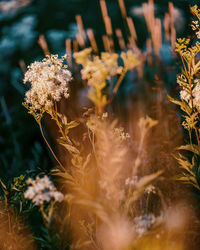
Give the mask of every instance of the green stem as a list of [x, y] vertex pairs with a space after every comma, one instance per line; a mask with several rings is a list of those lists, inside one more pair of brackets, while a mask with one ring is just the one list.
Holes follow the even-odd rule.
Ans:
[[61, 169], [65, 172], [65, 168], [64, 167], [58, 159], [52, 149], [44, 135], [42, 127], [40, 122], [38, 123], [39, 125], [42, 136], [45, 141], [53, 156], [58, 163]]

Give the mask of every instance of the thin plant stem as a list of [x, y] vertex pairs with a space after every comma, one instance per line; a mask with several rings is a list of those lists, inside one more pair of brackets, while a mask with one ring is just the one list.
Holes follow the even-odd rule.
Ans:
[[66, 137], [63, 131], [59, 121], [58, 119], [57, 110], [57, 105], [55, 102], [55, 115], [54, 120], [55, 120], [60, 132], [65, 139], [66, 139]]
[[45, 141], [53, 156], [58, 163], [61, 169], [65, 172], [65, 168], [64, 167], [58, 159], [52, 149], [44, 135], [42, 127], [40, 122], [38, 123], [39, 125], [42, 136]]
[[98, 106], [96, 110], [96, 114], [98, 115], [102, 115], [102, 114], [104, 110], [104, 107], [107, 105], [103, 106]]
[[110, 98], [108, 100], [106, 104], [107, 105], [111, 103], [114, 97], [114, 96], [117, 92], [125, 76], [127, 72], [127, 69], [125, 68], [119, 78], [112, 92], [112, 94]]
[[67, 139], [67, 137], [63, 131], [62, 127], [58, 119], [57, 106], [56, 102], [55, 104], [55, 115], [53, 117], [54, 121], [55, 120], [60, 132], [65, 140], [71, 145], [72, 145], [72, 143], [68, 137]]
[[127, 69], [125, 68], [119, 78], [112, 92], [114, 93], [112, 94], [116, 94], [116, 92], [117, 92], [119, 87], [127, 72]]
[[188, 78], [189, 78], [188, 74], [187, 73], [186, 65], [185, 65], [182, 55], [181, 58], [183, 64], [184, 70]]
[[[192, 89], [192, 85], [191, 81], [190, 70], [189, 71], [189, 82], [190, 96], [191, 100], [192, 110], [193, 112], [193, 102]], [[189, 67], [189, 69], [190, 69], [190, 68]]]
[[45, 212], [44, 210], [44, 206], [42, 203], [40, 206], [40, 209], [43, 219], [44, 222], [46, 227], [48, 227], [48, 223], [49, 221], [48, 217]]
[[200, 141], [198, 132], [196, 126], [195, 128], [195, 132], [197, 139], [199, 150], [200, 153]]

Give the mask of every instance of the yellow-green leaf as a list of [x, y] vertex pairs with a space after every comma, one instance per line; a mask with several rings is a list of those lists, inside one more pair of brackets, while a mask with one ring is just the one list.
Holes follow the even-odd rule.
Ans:
[[71, 153], [80, 154], [79, 150], [73, 146], [68, 144], [62, 143], [59, 144], [63, 146]]
[[200, 154], [199, 149], [199, 147], [197, 145], [193, 144], [189, 144], [187, 145], [183, 145], [179, 147], [175, 148], [178, 150], [186, 150], [194, 153], [195, 154], [199, 155]]

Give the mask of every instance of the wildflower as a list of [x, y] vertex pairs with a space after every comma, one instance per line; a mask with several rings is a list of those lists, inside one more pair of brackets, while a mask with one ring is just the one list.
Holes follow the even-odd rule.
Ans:
[[28, 199], [32, 200], [33, 203], [38, 206], [42, 205], [45, 202], [50, 202], [52, 198], [53, 199], [56, 201], [61, 202], [64, 198], [63, 194], [57, 190], [53, 184], [46, 175], [42, 178], [36, 177], [36, 180], [33, 180], [29, 178], [27, 181], [27, 184], [31, 184], [30, 185], [26, 191], [25, 190], [24, 196], [27, 200]]
[[106, 120], [108, 118], [108, 114], [109, 113], [105, 112], [103, 113], [101, 118], [103, 119], [101, 120]]
[[87, 48], [79, 52], [74, 53], [74, 57], [76, 61], [76, 63], [80, 64], [84, 67], [81, 71], [82, 79], [87, 80], [88, 84], [90, 87], [88, 95], [89, 99], [94, 103], [97, 108], [99, 113], [101, 113], [107, 102], [107, 100], [106, 95], [102, 93], [103, 89], [107, 86], [107, 81], [111, 79], [111, 77], [115, 76], [122, 73], [123, 69], [124, 68], [118, 65], [118, 61], [119, 55], [115, 53], [102, 52], [100, 56], [92, 56], [91, 53], [91, 48]]
[[[193, 104], [193, 108], [194, 106], [199, 112], [200, 110], [200, 81], [199, 79], [195, 79], [194, 82], [195, 86], [192, 91]], [[188, 90], [183, 89], [183, 90], [180, 91], [180, 96], [181, 100], [182, 100], [188, 103], [188, 105], [192, 108], [191, 94], [190, 94]]]
[[132, 178], [128, 177], [125, 181], [125, 185], [128, 186], [136, 186], [138, 182], [138, 176], [133, 176]]
[[194, 107], [195, 105], [197, 109], [200, 110], [200, 81], [198, 80], [196, 81], [197, 83], [193, 91], [194, 99]]
[[[121, 73], [123, 68], [118, 66], [118, 54], [114, 53], [110, 54], [112, 53], [103, 52], [102, 54], [101, 52], [101, 57], [97, 56], [93, 57], [93, 60], [92, 58], [88, 58], [87, 62], [82, 62], [83, 68], [81, 71], [82, 77], [83, 79], [87, 79], [88, 81], [88, 85], [93, 86], [94, 84], [98, 85], [102, 83], [105, 83], [106, 79], [110, 79], [110, 77]], [[79, 60], [76, 59], [78, 63], [80, 61], [80, 57]]]
[[74, 55], [73, 55], [76, 61], [76, 63], [83, 65], [83, 66], [86, 65], [89, 59], [88, 59], [91, 54], [92, 50], [92, 48], [87, 48], [79, 52], [75, 52]]
[[114, 128], [114, 133], [117, 137], [117, 139], [118, 137], [120, 141], [124, 141], [128, 139], [129, 137], [130, 139], [130, 135], [129, 134], [124, 132], [124, 128], [122, 127], [118, 128]]
[[43, 110], [44, 112], [48, 110], [53, 107], [54, 103], [60, 101], [61, 97], [69, 98], [68, 87], [68, 83], [71, 79], [71, 72], [65, 68], [68, 66], [62, 64], [66, 56], [62, 57], [62, 59], [58, 59], [58, 55], [52, 55], [47, 57], [41, 62], [36, 61], [29, 66], [24, 78], [24, 83], [29, 82], [31, 83], [31, 89], [26, 92], [25, 97], [25, 103], [29, 106], [31, 110], [36, 111], [34, 112]]
[[197, 123], [198, 117], [198, 112], [194, 112], [191, 116], [184, 116], [185, 120], [182, 124], [185, 129], [194, 129]]
[[95, 57], [94, 57], [93, 61], [88, 61], [88, 62], [85, 66], [81, 71], [82, 77], [82, 79], [84, 79], [88, 80], [88, 85], [93, 86], [95, 83], [97, 86], [97, 82], [99, 85], [101, 82], [105, 82], [105, 81], [108, 76], [108, 71], [106, 65], [102, 62], [98, 56], [97, 56]]
[[118, 66], [118, 56], [119, 58], [118, 54], [114, 53], [102, 52], [101, 55], [101, 60], [105, 63], [107, 70], [111, 76], [118, 74], [121, 74], [122, 70], [122, 67]]
[[134, 224], [135, 230], [138, 236], [138, 238], [142, 237], [142, 235], [146, 233], [156, 221], [156, 217], [151, 213], [149, 214], [145, 214], [134, 218]]
[[145, 190], [145, 193], [150, 194], [151, 193], [155, 194], [156, 193], [156, 189], [154, 185], [153, 187], [152, 183], [151, 185], [147, 186]]
[[181, 100], [183, 100], [187, 102], [188, 104], [190, 100], [190, 94], [185, 90], [181, 90], [180, 92], [180, 96]]
[[124, 67], [128, 70], [129, 70], [136, 66], [140, 64], [140, 62], [137, 57], [132, 51], [133, 50], [129, 50], [126, 52], [122, 52], [121, 54], [121, 58], [122, 58], [124, 63]]

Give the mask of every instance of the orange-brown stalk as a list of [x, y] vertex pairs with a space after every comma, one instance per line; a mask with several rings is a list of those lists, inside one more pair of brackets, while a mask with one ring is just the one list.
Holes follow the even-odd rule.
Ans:
[[48, 48], [48, 46], [44, 35], [40, 35], [38, 41], [38, 43], [42, 49], [45, 55], [50, 55], [51, 54]]
[[69, 67], [72, 68], [72, 54], [71, 43], [71, 39], [66, 39], [65, 41], [66, 49], [66, 53], [68, 56], [67, 60], [68, 64]]
[[124, 0], [118, 0], [119, 5], [121, 13], [123, 18], [126, 18], [127, 14], [125, 5]]
[[126, 47], [125, 43], [121, 29], [116, 29], [115, 32], [118, 39], [118, 42], [121, 50], [124, 50]]
[[102, 16], [105, 23], [105, 18], [104, 20], [105, 16], [108, 16], [108, 13], [106, 4], [105, 0], [100, 0], [100, 4], [102, 15]]
[[77, 33], [76, 35], [76, 39], [78, 43], [78, 45], [82, 48], [86, 47], [85, 46], [85, 42], [82, 35], [80, 34], [82, 33]]
[[78, 28], [79, 32], [83, 38], [84, 42], [86, 39], [86, 35], [85, 34], [84, 27], [81, 15], [77, 15], [75, 16]]
[[166, 41], [170, 41], [170, 18], [169, 13], [165, 13], [164, 22], [165, 37]]
[[109, 16], [105, 16], [105, 27], [107, 35], [111, 36], [113, 34], [112, 27], [111, 18]]
[[111, 50], [108, 36], [107, 35], [103, 35], [102, 38], [104, 46], [104, 48], [106, 52], [110, 52]]
[[90, 43], [92, 48], [95, 53], [98, 53], [98, 49], [94, 34], [92, 29], [87, 29], [87, 32]]
[[131, 36], [132, 38], [133, 36], [134, 40], [137, 40], [137, 36], [135, 28], [135, 26], [131, 17], [127, 17], [126, 19], [128, 26]]
[[73, 43], [73, 51], [76, 52], [80, 49], [79, 48], [77, 40], [74, 40]]

